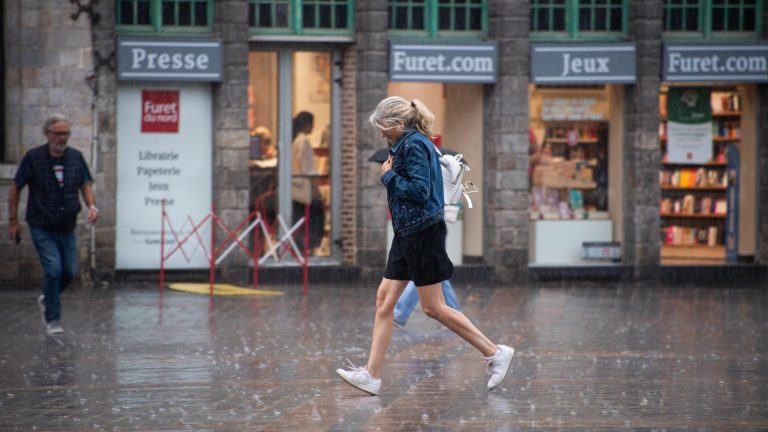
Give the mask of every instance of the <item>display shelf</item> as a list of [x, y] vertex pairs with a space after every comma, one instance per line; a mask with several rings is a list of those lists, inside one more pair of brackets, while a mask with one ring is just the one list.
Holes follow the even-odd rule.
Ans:
[[[727, 143], [741, 142], [741, 117], [739, 96], [736, 92], [713, 89], [711, 93], [713, 159], [703, 163], [670, 163], [666, 156], [668, 142], [666, 107], [667, 96], [664, 92], [660, 97], [660, 115], [659, 142], [663, 154], [660, 173], [660, 184], [662, 199], [660, 215], [662, 234], [661, 258], [668, 260], [681, 260], [720, 261], [725, 259], [724, 235], [727, 219], [725, 212], [725, 196], [727, 180], [725, 170], [729, 163], [725, 159], [724, 149]], [[713, 212], [701, 214], [699, 206], [705, 207]], [[675, 209], [669, 212], [671, 202]]]
[[[568, 144], [570, 141], [566, 138], [545, 138], [545, 141], [549, 143], [560, 144]], [[596, 139], [588, 138], [584, 139], [579, 139], [575, 142], [585, 144], [597, 144], [600, 142]]]
[[682, 218], [705, 219], [723, 219], [727, 216], [724, 214], [711, 214], [689, 213], [660, 213], [660, 217], [673, 218]]
[[727, 161], [710, 161], [703, 164], [695, 163], [671, 163], [663, 159], [662, 162], [663, 165], [674, 166], [689, 166], [720, 167], [727, 167]]
[[720, 112], [714, 112], [712, 113], [712, 117], [740, 117], [742, 112], [738, 111], [722, 111]]
[[720, 261], [725, 259], [725, 247], [721, 245], [712, 246], [700, 245], [663, 245], [661, 248], [661, 259], [677, 259], [700, 260], [716, 260]]
[[[738, 111], [722, 111], [720, 112], [713, 112], [712, 115], [713, 118], [734, 117], [740, 117], [742, 112]], [[666, 121], [668, 116], [664, 115], [660, 115], [660, 119], [664, 121]]]
[[724, 191], [728, 188], [724, 186], [689, 186], [691, 187], [678, 186], [662, 185], [661, 188], [663, 190], [671, 190], [704, 191]]

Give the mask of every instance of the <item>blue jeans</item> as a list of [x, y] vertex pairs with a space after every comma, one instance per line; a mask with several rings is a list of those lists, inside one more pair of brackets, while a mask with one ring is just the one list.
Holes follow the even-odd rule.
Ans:
[[[404, 326], [419, 300], [418, 292], [412, 280], [406, 287], [395, 305], [394, 316], [394, 321], [400, 325]], [[449, 279], [442, 282], [442, 291], [447, 305], [457, 311], [461, 310], [455, 294], [454, 289]]]
[[76, 238], [74, 230], [59, 232], [34, 227], [30, 227], [31, 236], [39, 257], [44, 275], [43, 290], [45, 309], [45, 318], [47, 322], [60, 319], [61, 313], [60, 295], [73, 279], [76, 272]]

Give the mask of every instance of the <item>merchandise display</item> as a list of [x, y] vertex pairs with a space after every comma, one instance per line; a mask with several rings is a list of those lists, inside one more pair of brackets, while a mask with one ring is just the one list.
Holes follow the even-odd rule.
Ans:
[[662, 158], [659, 179], [661, 191], [660, 214], [661, 223], [660, 232], [662, 248], [661, 259], [683, 259], [706, 262], [725, 260], [724, 242], [727, 211], [726, 193], [728, 184], [726, 149], [729, 143], [738, 142], [741, 138], [741, 115], [739, 94], [734, 90], [705, 89], [705, 94], [709, 94], [711, 111], [711, 138], [705, 143], [700, 141], [693, 144], [704, 148], [690, 151], [708, 155], [711, 147], [711, 159], [706, 162], [670, 160], [668, 104], [668, 92], [662, 92], [659, 97], [661, 122], [659, 130]]
[[530, 218], [534, 220], [539, 219], [607, 219], [607, 132], [608, 126], [606, 122], [575, 122], [546, 122], [544, 138], [537, 155], [537, 163], [533, 164], [531, 170]]

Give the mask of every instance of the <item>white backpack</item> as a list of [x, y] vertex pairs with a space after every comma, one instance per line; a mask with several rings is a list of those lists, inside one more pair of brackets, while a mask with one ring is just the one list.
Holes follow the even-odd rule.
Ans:
[[462, 184], [464, 173], [471, 170], [463, 161], [463, 154], [449, 155], [443, 155], [435, 145], [440, 161], [443, 180], [444, 198], [445, 206], [458, 204], [463, 194], [466, 200], [468, 208], [473, 208], [472, 201], [467, 194], [477, 192], [477, 188], [469, 181]]

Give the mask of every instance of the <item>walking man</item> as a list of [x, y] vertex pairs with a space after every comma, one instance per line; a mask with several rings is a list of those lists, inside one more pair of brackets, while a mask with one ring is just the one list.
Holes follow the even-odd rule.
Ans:
[[95, 205], [91, 174], [81, 152], [67, 146], [71, 131], [71, 122], [63, 115], [53, 115], [45, 121], [42, 128], [48, 143], [32, 149], [25, 154], [19, 166], [9, 193], [9, 238], [19, 241], [22, 235], [17, 213], [19, 194], [25, 185], [29, 185], [26, 219], [30, 229], [30, 234], [38, 254], [44, 276], [43, 291], [38, 300], [47, 334], [51, 335], [64, 333], [60, 323], [61, 315], [60, 295], [75, 276], [77, 260], [75, 228], [77, 224], [77, 216], [81, 209], [78, 191], [82, 194], [87, 208], [87, 221], [95, 224], [99, 211]]

